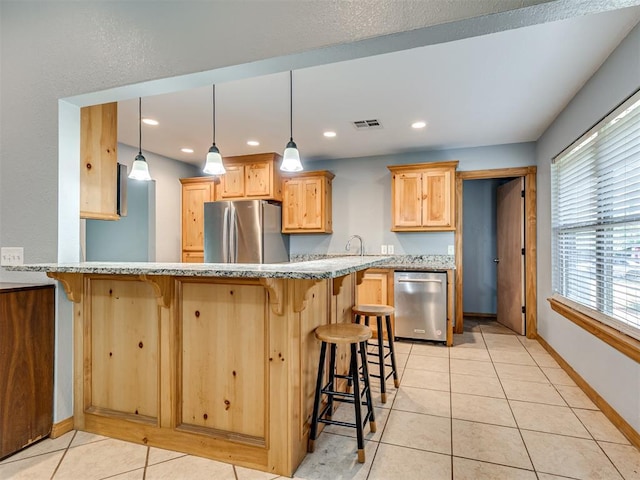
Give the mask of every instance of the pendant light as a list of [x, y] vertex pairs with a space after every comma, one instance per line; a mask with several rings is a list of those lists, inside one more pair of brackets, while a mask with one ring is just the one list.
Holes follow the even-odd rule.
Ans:
[[280, 168], [281, 171], [290, 172], [298, 172], [303, 170], [298, 149], [297, 146], [293, 140], [292, 131], [293, 114], [292, 97], [292, 71], [290, 71], [290, 141], [287, 143]]
[[148, 165], [145, 158], [142, 154], [141, 149], [142, 126], [141, 105], [141, 98], [139, 98], [139, 152], [135, 159], [133, 163], [131, 172], [127, 177], [136, 180], [148, 181], [152, 180], [149, 171]]
[[205, 165], [203, 169], [204, 173], [212, 175], [221, 175], [226, 173], [220, 153], [215, 143], [215, 85], [214, 83], [212, 94], [212, 110], [213, 142], [211, 146], [207, 155]]

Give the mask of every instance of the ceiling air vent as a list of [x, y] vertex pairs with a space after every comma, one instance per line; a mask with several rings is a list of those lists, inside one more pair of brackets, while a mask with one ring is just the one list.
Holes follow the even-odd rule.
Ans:
[[379, 120], [375, 119], [365, 120], [356, 121], [352, 122], [354, 126], [358, 130], [364, 130], [379, 129], [383, 128]]

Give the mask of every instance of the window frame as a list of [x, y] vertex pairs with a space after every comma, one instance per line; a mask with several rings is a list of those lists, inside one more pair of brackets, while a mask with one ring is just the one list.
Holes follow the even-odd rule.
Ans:
[[[590, 332], [626, 355], [640, 362], [640, 326], [636, 326], [634, 320], [626, 321], [605, 313], [606, 309], [613, 311], [612, 296], [615, 282], [610, 281], [614, 275], [606, 275], [598, 279], [598, 272], [603, 273], [613, 267], [605, 262], [615, 249], [606, 243], [613, 243], [614, 235], [605, 223], [593, 222], [593, 254], [598, 261], [596, 262], [595, 287], [598, 292], [594, 301], [596, 309], [562, 295], [559, 291], [566, 292], [565, 286], [558, 289], [560, 281], [566, 282], [572, 276], [562, 274], [558, 261], [558, 242], [562, 241], [561, 235], [570, 235], [571, 226], [563, 228], [555, 225], [557, 213], [558, 189], [554, 184], [553, 164], [559, 159], [583, 145], [587, 148], [594, 148], [596, 152], [606, 146], [611, 137], [605, 136], [599, 140], [595, 138], [611, 124], [611, 120], [628, 108], [640, 101], [640, 88], [629, 96], [566, 148], [552, 159], [551, 176], [550, 176], [552, 196], [551, 200], [552, 282], [553, 295], [548, 300], [553, 310]], [[596, 170], [604, 168], [603, 164], [615, 157], [606, 156], [601, 160], [588, 163]], [[608, 199], [596, 191], [595, 198], [598, 205]], [[605, 239], [605, 254], [596, 253], [599, 249], [598, 244]], [[586, 145], [593, 136], [595, 141], [592, 146]], [[640, 291], [631, 297], [640, 300]], [[640, 129], [640, 118], [633, 121]], [[600, 179], [604, 176], [596, 173], [593, 178]], [[597, 233], [606, 231], [607, 235], [602, 237]], [[612, 304], [610, 309], [605, 305], [607, 301]], [[626, 226], [622, 221], [622, 229]]]

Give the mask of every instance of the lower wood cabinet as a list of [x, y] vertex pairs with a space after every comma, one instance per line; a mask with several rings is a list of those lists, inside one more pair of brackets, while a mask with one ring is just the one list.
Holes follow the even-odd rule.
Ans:
[[[394, 305], [393, 282], [393, 271], [385, 269], [369, 269], [364, 272], [361, 283], [357, 285], [356, 292], [356, 304], [371, 304]], [[374, 334], [377, 339], [377, 328], [375, 318], [371, 316], [370, 321], [370, 326]], [[392, 327], [394, 329], [394, 318], [392, 315]], [[385, 339], [387, 335], [385, 331]]]
[[51, 285], [35, 285], [0, 283], [0, 382], [4, 385], [0, 392], [0, 458], [7, 456], [48, 435], [51, 431], [53, 419], [53, 376], [54, 354], [54, 295], [55, 287]]

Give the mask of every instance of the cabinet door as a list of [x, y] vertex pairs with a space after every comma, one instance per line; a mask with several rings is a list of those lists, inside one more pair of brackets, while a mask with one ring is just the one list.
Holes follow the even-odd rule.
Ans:
[[245, 194], [245, 165], [230, 165], [225, 167], [226, 173], [221, 176], [221, 185], [220, 196], [222, 199], [233, 198], [242, 198]]
[[[356, 302], [358, 305], [365, 304], [376, 304], [389, 305], [388, 290], [388, 276], [386, 272], [382, 273], [372, 272], [365, 272], [362, 283], [356, 287]], [[374, 317], [371, 317], [369, 325], [376, 338], [377, 336], [377, 325]]]
[[53, 417], [53, 373], [54, 351], [54, 286], [50, 285], [42, 288], [29, 288], [0, 292], [0, 378], [5, 385], [0, 393], [0, 459], [46, 436], [51, 432]]
[[187, 251], [183, 251], [182, 256], [182, 262], [185, 263], [204, 263], [204, 252], [202, 251], [193, 251], [189, 252]]
[[421, 173], [417, 172], [415, 173], [399, 173], [394, 175], [394, 194], [393, 227], [420, 227], [422, 224], [422, 205], [423, 185]]
[[214, 185], [213, 181], [207, 181], [202, 183], [187, 184], [183, 185], [182, 198], [183, 211], [182, 224], [182, 249], [186, 251], [204, 251], [204, 203], [212, 201], [214, 197]]
[[283, 191], [282, 227], [283, 232], [299, 230], [302, 224], [303, 206], [302, 202], [303, 194], [303, 179], [288, 179], [284, 182]]
[[257, 163], [252, 163], [245, 165], [245, 176], [244, 195], [247, 197], [266, 197], [271, 195], [272, 163], [270, 162], [261, 162]]
[[118, 220], [117, 207], [117, 103], [111, 103], [81, 108], [81, 126], [80, 149], [81, 160], [80, 177], [80, 217], [89, 219], [110, 220]]
[[423, 192], [422, 213], [422, 225], [428, 227], [452, 227], [451, 182], [451, 171], [439, 170], [422, 172], [422, 188]]
[[302, 229], [322, 230], [324, 226], [323, 217], [323, 207], [322, 203], [323, 195], [323, 190], [322, 185], [324, 181], [323, 177], [307, 178], [303, 181], [301, 194], [302, 196], [303, 213], [302, 218]]

